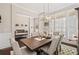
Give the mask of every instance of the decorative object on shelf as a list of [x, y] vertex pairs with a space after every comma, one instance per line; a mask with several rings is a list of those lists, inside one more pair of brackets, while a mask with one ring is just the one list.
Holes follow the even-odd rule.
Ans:
[[0, 16], [0, 24], [1, 22], [1, 14]]
[[23, 24], [20, 25], [23, 26]]
[[19, 24], [15, 24], [15, 26], [19, 26]]
[[44, 26], [48, 26], [49, 24], [49, 22], [44, 22]]
[[28, 24], [25, 24], [25, 28], [27, 25]]

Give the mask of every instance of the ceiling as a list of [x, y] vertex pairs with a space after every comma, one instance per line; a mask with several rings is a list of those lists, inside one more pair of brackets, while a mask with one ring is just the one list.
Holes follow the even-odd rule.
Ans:
[[18, 3], [15, 5], [19, 5], [18, 6], [26, 8], [27, 10], [31, 10], [30, 11], [35, 13], [38, 14], [43, 13], [41, 12], [51, 13], [64, 9], [73, 7], [77, 7], [79, 4], [75, 3]]

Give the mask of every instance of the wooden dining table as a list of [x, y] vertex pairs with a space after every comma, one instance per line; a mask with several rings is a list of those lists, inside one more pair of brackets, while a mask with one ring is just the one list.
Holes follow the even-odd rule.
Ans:
[[43, 40], [39, 41], [34, 38], [39, 38], [37, 37], [32, 37], [30, 38], [25, 38], [20, 40], [20, 42], [24, 44], [26, 46], [31, 50], [35, 50], [51, 42], [53, 40], [51, 39], [46, 39], [46, 38]]

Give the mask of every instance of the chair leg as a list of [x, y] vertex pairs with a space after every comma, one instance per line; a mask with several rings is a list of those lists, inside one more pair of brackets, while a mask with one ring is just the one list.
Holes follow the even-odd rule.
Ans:
[[38, 55], [49, 55], [47, 53], [40, 49], [39, 50]]
[[39, 54], [40, 56], [41, 51], [42, 50], [38, 49], [36, 51], [38, 56]]
[[57, 49], [53, 54], [56, 55], [58, 55]]
[[58, 56], [61, 52], [61, 44], [58, 48]]
[[56, 55], [59, 55], [61, 51], [61, 45], [58, 47], [57, 48], [55, 52]]

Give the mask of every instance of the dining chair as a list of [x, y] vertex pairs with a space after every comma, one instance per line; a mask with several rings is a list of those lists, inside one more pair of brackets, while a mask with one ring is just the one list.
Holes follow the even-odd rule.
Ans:
[[60, 56], [61, 52], [61, 43], [64, 38], [64, 34], [63, 33], [59, 33], [60, 37], [60, 39], [57, 46], [57, 54], [59, 54]]
[[52, 40], [51, 44], [41, 47], [40, 50], [41, 50], [45, 53], [49, 55], [51, 55], [55, 53], [56, 51], [56, 54], [59, 54], [60, 50], [59, 48], [61, 44], [60, 45], [63, 35], [58, 35], [56, 36], [52, 36], [51, 40], [52, 38]]
[[14, 50], [9, 53], [12, 55], [35, 55], [38, 54], [34, 51], [29, 50], [26, 46], [20, 48], [20, 47], [17, 41], [13, 40], [11, 40], [11, 44], [13, 49]]
[[34, 32], [32, 35], [32, 37], [39, 36], [38, 32]]

